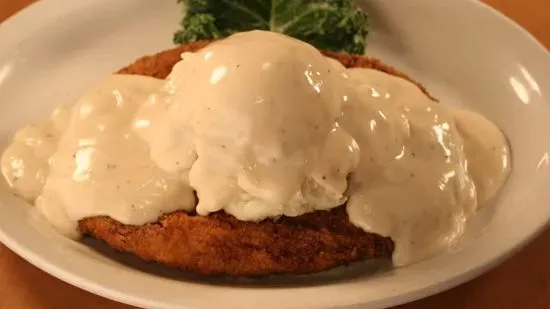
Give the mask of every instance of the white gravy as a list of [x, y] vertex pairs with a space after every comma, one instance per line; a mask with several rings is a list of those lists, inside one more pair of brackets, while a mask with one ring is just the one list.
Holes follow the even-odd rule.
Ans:
[[178, 210], [193, 211], [203, 215], [222, 210], [241, 220], [254, 221], [281, 216], [296, 216], [309, 212], [334, 208], [346, 202], [350, 221], [364, 230], [393, 238], [396, 245], [393, 260], [396, 265], [404, 265], [427, 258], [445, 250], [462, 234], [466, 220], [495, 195], [505, 182], [511, 171], [510, 151], [505, 137], [495, 125], [479, 114], [434, 103], [415, 85], [403, 79], [370, 69], [346, 69], [336, 61], [324, 57], [308, 44], [274, 33], [254, 31], [235, 35], [210, 45], [196, 53], [185, 53], [166, 81], [140, 76], [114, 75], [107, 77], [90, 90], [72, 107], [59, 107], [50, 120], [21, 129], [2, 156], [1, 165], [4, 176], [15, 193], [36, 205], [51, 223], [67, 236], [78, 236], [77, 223], [84, 217], [109, 216], [122, 223], [137, 225], [155, 221], [163, 214]]

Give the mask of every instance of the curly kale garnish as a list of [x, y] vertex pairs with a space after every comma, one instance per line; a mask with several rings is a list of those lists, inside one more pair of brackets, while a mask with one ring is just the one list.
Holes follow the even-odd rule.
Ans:
[[364, 53], [366, 37], [369, 29], [367, 15], [356, 6], [353, 0], [177, 0], [183, 4], [185, 15], [181, 23], [183, 29], [174, 34], [174, 42], [180, 44], [188, 43], [200, 40], [207, 40], [225, 37], [237, 32], [259, 29], [279, 32], [300, 39], [313, 45], [320, 49], [357, 54]]

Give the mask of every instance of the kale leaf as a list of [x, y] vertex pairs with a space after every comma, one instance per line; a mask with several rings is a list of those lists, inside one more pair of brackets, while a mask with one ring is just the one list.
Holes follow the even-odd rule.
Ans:
[[182, 44], [202, 40], [207, 40], [225, 37], [237, 32], [259, 29], [279, 32], [300, 39], [313, 45], [320, 49], [357, 54], [364, 54], [365, 40], [369, 30], [367, 14], [360, 10], [352, 0], [179, 0], [183, 5], [185, 15], [181, 23], [182, 29], [174, 34], [174, 43]]

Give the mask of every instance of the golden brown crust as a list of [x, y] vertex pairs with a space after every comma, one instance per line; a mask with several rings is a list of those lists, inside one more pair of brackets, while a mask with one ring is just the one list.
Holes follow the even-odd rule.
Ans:
[[[124, 225], [107, 217], [95, 217], [82, 220], [78, 226], [82, 232], [104, 241], [112, 247], [118, 250], [135, 254], [147, 261], [152, 261], [205, 275], [253, 276], [288, 273], [308, 273], [317, 272], [365, 259], [377, 257], [389, 258], [394, 248], [391, 239], [365, 232], [350, 222], [344, 205], [329, 211], [319, 211], [293, 218], [283, 217], [277, 220], [266, 220], [257, 223], [240, 221], [231, 216], [221, 212], [205, 216], [199, 216], [178, 212], [164, 216], [156, 223], [139, 226]], [[199, 42], [181, 46], [152, 56], [143, 57], [131, 65], [120, 70], [118, 73], [147, 75], [159, 78], [165, 78], [179, 59], [182, 52], [199, 50], [210, 42]], [[337, 59], [347, 67], [363, 67], [375, 69], [413, 81], [407, 76], [373, 58], [346, 55], [326, 52], [325, 55]], [[415, 82], [425, 92], [422, 86]]]
[[286, 217], [278, 220], [267, 220], [257, 223], [240, 221], [231, 216], [221, 212], [206, 216], [194, 216], [179, 212], [164, 216], [158, 223], [141, 226], [128, 226], [106, 217], [98, 217], [85, 219], [80, 222], [81, 231], [104, 241], [117, 250], [134, 253], [146, 261], [153, 261], [205, 275], [253, 276], [286, 273], [309, 273], [323, 271], [337, 266], [372, 257], [390, 257], [394, 245], [390, 239], [367, 233], [349, 223], [345, 207], [339, 207], [331, 211], [320, 211], [293, 218]]

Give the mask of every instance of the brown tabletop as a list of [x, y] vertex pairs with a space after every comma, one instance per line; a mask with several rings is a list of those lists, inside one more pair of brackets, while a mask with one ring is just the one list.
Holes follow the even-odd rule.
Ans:
[[[448, 291], [398, 308], [402, 309], [476, 309], [497, 308], [550, 309], [550, 229], [515, 256], [500, 266], [479, 278]], [[29, 264], [0, 244], [0, 309], [61, 309], [68, 308], [91, 309], [101, 308], [106, 309], [131, 309], [131, 307], [113, 302], [80, 290], [54, 278]], [[538, 39], [550, 49], [550, 0], [483, 0], [498, 9], [530, 31]], [[22, 8], [37, 0], [0, 0], [0, 22]]]

